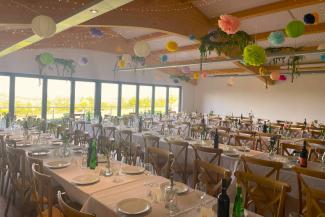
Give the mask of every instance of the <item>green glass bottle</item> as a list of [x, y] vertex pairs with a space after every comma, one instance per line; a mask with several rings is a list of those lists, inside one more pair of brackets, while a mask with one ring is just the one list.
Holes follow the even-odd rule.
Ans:
[[242, 195], [242, 190], [241, 186], [237, 184], [236, 191], [235, 201], [234, 203], [232, 217], [244, 217], [244, 206], [243, 202], [244, 203]]
[[89, 165], [90, 169], [95, 169], [97, 165], [97, 146], [96, 141], [94, 138], [92, 141], [91, 148], [90, 163]]

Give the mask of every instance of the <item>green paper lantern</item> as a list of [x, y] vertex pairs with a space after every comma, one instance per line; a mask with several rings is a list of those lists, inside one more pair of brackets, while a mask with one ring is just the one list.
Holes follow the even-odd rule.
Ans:
[[42, 53], [40, 56], [40, 62], [45, 65], [49, 65], [53, 63], [54, 62], [54, 58], [52, 54], [48, 53]]
[[289, 22], [286, 27], [285, 30], [287, 36], [292, 38], [296, 38], [304, 34], [305, 30], [305, 25], [302, 21], [296, 20]]
[[264, 64], [266, 60], [266, 54], [264, 48], [260, 47], [259, 45], [253, 44], [254, 45], [249, 45], [245, 47], [243, 55], [245, 64], [247, 65], [254, 66], [258, 67]]

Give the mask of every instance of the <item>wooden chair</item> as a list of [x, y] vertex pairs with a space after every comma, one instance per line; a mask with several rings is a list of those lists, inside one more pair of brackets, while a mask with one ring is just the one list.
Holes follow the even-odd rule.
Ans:
[[[54, 202], [53, 197], [54, 194], [52, 186], [52, 177], [43, 173], [41, 173], [38, 165], [37, 164], [33, 164], [32, 166], [33, 182], [34, 195], [36, 196], [37, 208], [38, 216], [41, 217], [62, 217], [62, 215], [59, 209], [54, 206]], [[46, 201], [44, 201], [44, 198], [46, 198]]]
[[242, 163], [243, 161], [244, 171], [247, 173], [255, 174], [252, 168], [252, 165], [262, 166], [263, 168], [266, 167], [264, 170], [265, 174], [264, 176], [268, 178], [272, 178], [273, 175], [275, 177], [272, 179], [278, 180], [280, 171], [282, 169], [283, 165], [281, 162], [272, 161], [260, 159], [252, 157], [242, 155], [241, 158]]
[[234, 136], [235, 142], [235, 146], [245, 146], [245, 145], [249, 147], [251, 149], [256, 150], [256, 145], [257, 139], [253, 137], [249, 136], [236, 135]]
[[103, 130], [103, 134], [111, 140], [109, 141], [116, 141], [116, 134], [117, 128], [115, 127], [104, 127]]
[[74, 129], [76, 130], [85, 131], [85, 127], [86, 125], [85, 121], [75, 121], [74, 126], [75, 126]]
[[302, 146], [297, 144], [286, 143], [282, 143], [280, 144], [281, 150], [280, 154], [283, 156], [293, 156], [294, 151], [296, 152], [300, 152], [302, 150]]
[[92, 124], [91, 126], [93, 134], [92, 133], [92, 138], [97, 139], [98, 137], [102, 135], [102, 133], [103, 129], [102, 124]]
[[275, 140], [275, 149], [278, 150], [279, 148], [279, 143], [281, 136], [279, 135], [274, 134], [270, 133], [264, 133], [258, 132], [256, 135], [257, 140], [256, 145], [256, 150], [262, 151], [263, 152], [267, 152], [269, 149], [270, 139], [274, 138]]
[[288, 137], [295, 138], [302, 138], [303, 133], [303, 129], [302, 128], [294, 127], [289, 127], [291, 128], [287, 129], [288, 133]]
[[84, 131], [80, 130], [75, 130], [74, 135], [74, 145], [79, 146], [81, 146], [87, 143], [88, 139], [88, 133], [87, 135]]
[[195, 188], [195, 186], [198, 182], [202, 182], [206, 184], [207, 188], [207, 193], [210, 195], [215, 197], [220, 193], [221, 189], [221, 182], [223, 178], [224, 178], [230, 181], [231, 173], [230, 171], [222, 167], [203, 161], [199, 160], [195, 160], [194, 163], [193, 188]]
[[174, 163], [173, 167], [174, 171], [180, 175], [183, 183], [186, 184], [189, 173], [188, 172], [188, 148], [189, 144], [187, 142], [179, 141], [170, 141], [168, 142], [169, 146], [169, 150], [174, 156]]
[[306, 139], [308, 152], [308, 160], [315, 161], [319, 161], [316, 151], [322, 154], [325, 152], [325, 140], [315, 139]]
[[274, 180], [261, 176], [250, 173], [240, 171], [236, 171], [235, 174], [238, 182], [243, 186], [244, 194], [244, 208], [247, 209], [253, 204], [256, 213], [263, 216], [267, 216], [278, 217], [283, 217], [284, 215], [285, 200], [287, 193], [291, 190], [290, 186], [286, 183]]
[[[5, 179], [7, 172], [7, 159], [6, 150], [5, 145], [6, 147], [5, 141], [5, 137], [4, 135], [0, 135], [0, 179], [1, 195], [2, 195], [5, 188], [4, 188], [5, 183]], [[8, 180], [7, 181], [8, 183]]]
[[6, 217], [10, 207], [10, 203], [15, 203], [16, 195], [20, 196], [19, 197], [19, 204], [23, 210], [27, 211], [28, 209], [28, 204], [30, 196], [30, 193], [31, 187], [28, 181], [27, 174], [25, 166], [26, 164], [26, 160], [25, 156], [26, 154], [25, 150], [19, 149], [12, 147], [8, 146], [7, 149], [7, 156], [8, 168], [10, 183], [10, 190], [6, 208], [5, 213]]
[[172, 161], [174, 160], [173, 154], [172, 153], [162, 149], [157, 148], [157, 147], [150, 146], [146, 148], [147, 157], [145, 161], [147, 163], [151, 163], [157, 175], [162, 176], [166, 178], [169, 178], [171, 170]]
[[71, 207], [63, 200], [62, 195], [65, 194], [60, 192], [62, 191], [58, 191], [57, 197], [58, 201], [59, 207], [64, 217], [94, 217], [97, 215], [81, 212]]
[[325, 179], [325, 173], [321, 171], [312, 170], [307, 168], [295, 167], [292, 169], [296, 172], [297, 176], [299, 192], [299, 212], [305, 216], [308, 217], [314, 217], [325, 216], [325, 193], [324, 189], [316, 188], [314, 187], [317, 187], [310, 184], [309, 184], [307, 180], [305, 179], [306, 177], [310, 178], [311, 177], [315, 179], [321, 179], [324, 183]]
[[136, 163], [137, 158], [140, 157], [141, 153], [141, 146], [136, 144], [133, 144], [132, 141], [132, 131], [130, 130], [123, 130], [119, 131], [119, 141], [117, 151], [118, 149], [118, 155], [117, 153], [118, 160], [121, 160], [122, 155], [126, 160], [126, 163], [135, 165]]
[[203, 147], [198, 145], [194, 145], [192, 146], [195, 152], [195, 160], [205, 161], [211, 164], [217, 165], [219, 166], [220, 164], [222, 149], [208, 148], [210, 147]]

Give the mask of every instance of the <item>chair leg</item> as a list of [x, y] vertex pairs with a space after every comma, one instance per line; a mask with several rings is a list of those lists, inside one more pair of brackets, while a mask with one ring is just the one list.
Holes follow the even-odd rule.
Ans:
[[6, 175], [5, 187], [4, 192], [5, 190], [4, 195], [6, 196], [8, 189], [10, 180], [9, 173], [7, 170], [5, 177]]
[[4, 188], [4, 183], [5, 173], [2, 169], [0, 176], [1, 174], [1, 181], [0, 183], [1, 187], [1, 191], [0, 193], [2, 196]]
[[5, 215], [3, 216], [7, 217], [8, 216], [9, 206], [10, 208], [11, 199], [13, 191], [10, 191], [10, 192], [7, 203], [5, 211]]

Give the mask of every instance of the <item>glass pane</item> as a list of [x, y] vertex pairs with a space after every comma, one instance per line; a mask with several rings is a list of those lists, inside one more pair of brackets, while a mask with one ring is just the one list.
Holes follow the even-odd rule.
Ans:
[[48, 83], [47, 102], [47, 119], [56, 119], [61, 118], [65, 115], [69, 116], [70, 110], [70, 100], [71, 82], [66, 80], [60, 80], [48, 79]]
[[152, 94], [152, 86], [140, 86], [139, 89], [139, 112], [140, 114], [145, 113], [151, 113]]
[[108, 83], [102, 83], [101, 92], [101, 113], [104, 118], [104, 115], [112, 115], [116, 116], [117, 114], [118, 95], [118, 84]]
[[129, 85], [123, 84], [122, 87], [122, 96], [121, 103], [122, 101], [121, 115], [125, 115], [131, 113], [135, 113], [136, 103], [136, 85]]
[[0, 76], [0, 114], [7, 113], [9, 112], [9, 94], [10, 78], [7, 76]]
[[32, 78], [16, 77], [15, 80], [15, 114], [17, 118], [17, 119], [22, 118], [28, 116], [32, 116], [41, 117], [42, 97], [42, 80], [37, 78]]
[[91, 115], [89, 116], [93, 116], [94, 112], [94, 107], [95, 87], [95, 83], [93, 82], [86, 82], [76, 81], [75, 84], [75, 114], [85, 114], [89, 112], [90, 112]]
[[169, 111], [172, 111], [179, 112], [179, 100], [180, 88], [170, 87], [169, 90]]
[[155, 113], [163, 113], [163, 115], [166, 111], [166, 87], [160, 87], [156, 86], [155, 89]]

